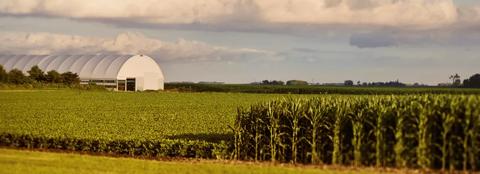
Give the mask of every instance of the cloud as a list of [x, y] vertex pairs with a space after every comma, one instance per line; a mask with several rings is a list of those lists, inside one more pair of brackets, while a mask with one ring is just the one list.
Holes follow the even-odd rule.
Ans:
[[197, 28], [209, 30], [280, 30], [285, 26], [310, 27], [314, 26], [323, 27], [330, 25], [396, 27], [407, 28], [413, 30], [437, 28], [451, 25], [461, 21], [468, 22], [473, 17], [465, 18], [461, 15], [473, 16], [478, 20], [478, 10], [464, 10], [459, 13], [459, 8], [450, 0], [198, 0], [194, 1], [189, 0], [80, 0], [1, 0], [0, 5], [0, 14], [14, 16], [34, 16], [57, 17], [110, 23], [121, 26], [138, 27], [142, 26], [155, 27], [166, 27], [193, 29]]
[[408, 45], [434, 45], [465, 46], [480, 45], [480, 6], [473, 6], [471, 7], [457, 7], [457, 17], [454, 23], [442, 27], [417, 30], [411, 30], [408, 28], [394, 28], [390, 27], [378, 28], [371, 28], [364, 30], [351, 33], [350, 40], [350, 45], [360, 48], [373, 48], [397, 46]]
[[389, 33], [361, 33], [357, 34], [353, 34], [350, 39], [350, 45], [359, 47], [360, 48], [370, 48], [387, 47], [394, 46], [398, 44], [396, 39]]
[[113, 38], [104, 38], [69, 35], [46, 33], [28, 33], [6, 32], [0, 34], [0, 54], [145, 54], [153, 57], [160, 61], [173, 61], [180, 62], [203, 61], [250, 61], [275, 59], [275, 53], [273, 52], [248, 48], [233, 48], [211, 45], [203, 42], [181, 39], [175, 42], [165, 42], [160, 40], [149, 38], [139, 33], [122, 33]]
[[459, 27], [455, 26], [451, 27], [433, 30], [415, 31], [387, 29], [380, 29], [368, 31], [352, 33], [350, 36], [350, 45], [360, 48], [372, 48], [387, 47], [408, 45], [419, 46], [430, 46], [434, 45], [438, 46], [461, 47], [470, 47], [480, 45], [480, 33], [479, 26], [471, 25], [469, 26]]
[[350, 37], [350, 45], [360, 48], [373, 48], [399, 46], [408, 44], [437, 43], [451, 42], [455, 44], [470, 43], [476, 43], [480, 42], [480, 37], [471, 37], [472, 33], [480, 33], [480, 6], [456, 6], [452, 0], [193, 0], [67, 0], [0, 0], [0, 16], [27, 17], [65, 18], [82, 21], [103, 23], [125, 28], [175, 29], [188, 30], [229, 31], [278, 33], [311, 37], [328, 35], [333, 33], [334, 37]]

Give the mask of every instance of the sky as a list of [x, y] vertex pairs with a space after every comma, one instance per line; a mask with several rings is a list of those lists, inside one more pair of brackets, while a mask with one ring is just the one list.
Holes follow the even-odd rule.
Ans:
[[218, 81], [230, 83], [246, 83], [264, 80], [287, 80], [296, 79], [316, 83], [333, 83], [348, 80], [366, 82], [399, 80], [406, 83], [416, 83], [433, 84], [449, 82], [449, 75], [457, 73], [464, 79], [480, 71], [480, 2], [476, 0], [194, 0], [1, 0], [0, 5], [0, 54], [147, 54], [160, 64], [167, 82], [188, 81]]

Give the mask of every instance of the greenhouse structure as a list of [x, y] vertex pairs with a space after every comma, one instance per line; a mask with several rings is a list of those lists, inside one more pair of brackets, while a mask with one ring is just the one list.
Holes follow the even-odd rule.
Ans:
[[70, 72], [78, 74], [82, 84], [92, 84], [101, 85], [113, 90], [124, 91], [164, 90], [164, 77], [161, 69], [158, 63], [150, 57], [145, 55], [0, 55], [0, 64], [8, 71], [15, 69], [21, 70], [25, 73], [36, 65], [41, 69], [46, 72], [54, 70], [60, 73], [66, 72]]

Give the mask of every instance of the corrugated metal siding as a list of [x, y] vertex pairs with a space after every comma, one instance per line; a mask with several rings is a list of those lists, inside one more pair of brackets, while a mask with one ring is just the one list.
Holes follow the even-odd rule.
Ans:
[[71, 71], [69, 72], [77, 73], [81, 79], [115, 79], [121, 67], [133, 55], [0, 55], [0, 63], [8, 72], [12, 69], [17, 69], [22, 70], [25, 74], [32, 66], [37, 65], [44, 71], [56, 70], [61, 73]]

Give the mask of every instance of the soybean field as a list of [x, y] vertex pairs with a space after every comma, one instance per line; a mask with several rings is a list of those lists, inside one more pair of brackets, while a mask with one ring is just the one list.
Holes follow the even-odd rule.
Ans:
[[50, 137], [65, 137], [112, 140], [143, 140], [169, 138], [192, 139], [203, 138], [220, 139], [230, 132], [228, 126], [233, 124], [237, 106], [246, 106], [257, 102], [270, 100], [281, 97], [281, 95], [210, 93], [129, 93], [107, 92], [96, 92], [76, 90], [54, 90], [50, 91], [44, 90], [34, 91], [26, 90], [24, 91], [0, 91], [0, 133], [7, 133], [40, 135]]

